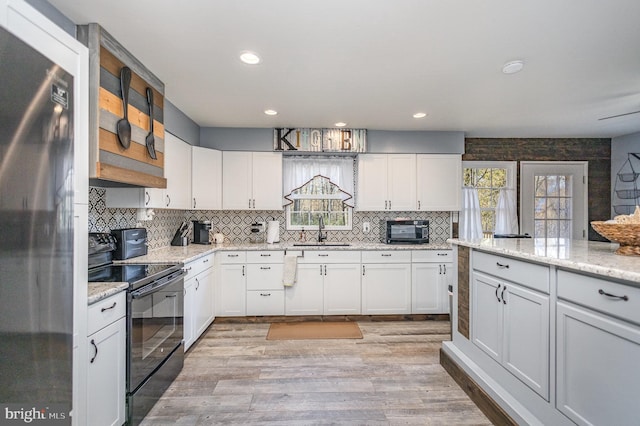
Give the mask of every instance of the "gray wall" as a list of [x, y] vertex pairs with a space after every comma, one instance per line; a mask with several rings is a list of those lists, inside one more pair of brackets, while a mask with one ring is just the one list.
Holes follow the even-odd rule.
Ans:
[[[460, 154], [464, 153], [464, 132], [397, 131], [367, 130], [367, 152], [374, 153], [456, 153]], [[273, 151], [273, 128], [236, 128], [208, 127], [200, 129], [200, 146], [229, 151]]]
[[75, 38], [76, 36], [76, 24], [64, 15], [56, 8], [45, 0], [26, 0], [27, 4], [28, 3], [42, 14], [52, 21], [64, 30]]
[[[612, 193], [611, 212], [611, 218], [618, 214], [614, 210], [613, 206], [619, 204], [636, 204], [638, 200], [621, 200], [617, 198], [615, 192], [616, 186], [617, 174], [628, 158], [628, 153], [640, 153], [640, 132], [613, 138], [611, 142], [611, 189]], [[633, 183], [620, 183], [618, 189], [628, 189], [633, 188]], [[632, 158], [633, 165], [635, 172], [640, 172], [640, 162]], [[636, 185], [640, 188], [640, 178]], [[629, 170], [627, 166], [623, 172]]]
[[199, 146], [200, 144], [200, 127], [191, 119], [168, 100], [165, 97], [164, 110], [164, 118], [165, 130], [192, 145]]

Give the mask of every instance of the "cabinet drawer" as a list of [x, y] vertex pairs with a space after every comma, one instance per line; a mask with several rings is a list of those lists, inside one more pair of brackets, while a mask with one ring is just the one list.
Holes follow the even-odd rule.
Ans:
[[285, 310], [284, 307], [285, 301], [284, 290], [272, 290], [264, 291], [266, 290], [259, 291], [253, 290], [247, 292], [246, 309], [248, 315], [284, 315]]
[[282, 263], [284, 258], [284, 251], [246, 251], [246, 259], [247, 263]]
[[187, 271], [187, 276], [185, 276], [185, 280], [195, 276], [209, 268], [213, 266], [214, 254], [211, 254], [206, 256], [199, 258], [191, 262], [185, 264], [185, 268]]
[[419, 262], [448, 263], [453, 261], [453, 257], [452, 250], [412, 250], [411, 252], [412, 262]]
[[473, 256], [472, 260], [474, 270], [479, 270], [497, 277], [502, 278], [545, 293], [549, 294], [549, 269], [548, 267], [527, 262], [477, 251], [473, 251]]
[[362, 251], [362, 263], [411, 263], [411, 251], [401, 251], [397, 250], [381, 251], [378, 250], [374, 251]]
[[241, 263], [246, 263], [246, 252], [242, 251], [224, 251], [217, 254], [220, 260], [220, 263], [224, 264]]
[[88, 306], [88, 327], [87, 334], [90, 335], [119, 319], [124, 317], [126, 313], [126, 292], [124, 291]]
[[[598, 278], [561, 270], [558, 270], [558, 297], [633, 323], [640, 324], [640, 288], [626, 285]], [[626, 296], [627, 300], [621, 298], [608, 296], [606, 294], [622, 297]]]
[[283, 290], [283, 264], [247, 264], [247, 290]]
[[360, 263], [360, 251], [346, 251], [338, 250], [334, 251], [326, 250], [304, 250], [304, 256], [298, 259], [298, 263]]

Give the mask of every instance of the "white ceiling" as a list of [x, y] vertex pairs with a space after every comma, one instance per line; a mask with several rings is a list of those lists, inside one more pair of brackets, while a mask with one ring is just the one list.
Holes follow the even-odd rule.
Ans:
[[[164, 82], [168, 99], [202, 127], [333, 127], [338, 120], [353, 128], [397, 130], [460, 130], [470, 137], [612, 137], [640, 131], [640, 113], [598, 122], [598, 118], [640, 110], [640, 0], [186, 0], [48, 0], [77, 24], [98, 22]], [[263, 63], [252, 67], [239, 62], [238, 55], [247, 49], [259, 53]], [[508, 76], [501, 72], [503, 63], [516, 59], [525, 60], [524, 71]], [[280, 113], [272, 118], [262, 112], [269, 107]], [[412, 114], [419, 111], [429, 114], [423, 119], [413, 119]]]

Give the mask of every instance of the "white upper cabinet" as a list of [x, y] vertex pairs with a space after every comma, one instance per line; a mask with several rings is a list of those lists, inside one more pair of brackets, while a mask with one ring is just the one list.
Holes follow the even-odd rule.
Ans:
[[106, 188], [106, 206], [112, 208], [152, 208], [191, 209], [191, 145], [165, 131], [165, 176], [167, 180], [167, 189], [147, 188]]
[[191, 185], [192, 193], [191, 208], [197, 210], [220, 210], [222, 207], [222, 152], [218, 150], [194, 146], [192, 149], [192, 166]]
[[223, 175], [222, 208], [226, 210], [282, 210], [282, 154], [271, 152], [250, 152], [224, 151], [223, 156]]
[[168, 158], [165, 164], [165, 176], [167, 179], [167, 186], [165, 195], [166, 207], [174, 209], [189, 209], [191, 205], [191, 145], [186, 142], [165, 131], [165, 158]]
[[358, 159], [358, 172], [357, 211], [411, 211], [416, 210], [416, 156], [412, 154], [359, 154]]
[[417, 209], [420, 211], [457, 211], [461, 209], [462, 164], [461, 155], [455, 154], [417, 154]]

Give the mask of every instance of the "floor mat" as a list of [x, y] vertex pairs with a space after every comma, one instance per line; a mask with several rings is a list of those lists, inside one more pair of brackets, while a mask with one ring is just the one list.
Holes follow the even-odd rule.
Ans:
[[266, 339], [269, 340], [293, 340], [316, 339], [362, 339], [363, 337], [361, 330], [356, 322], [322, 322], [308, 321], [310, 322], [271, 323]]

